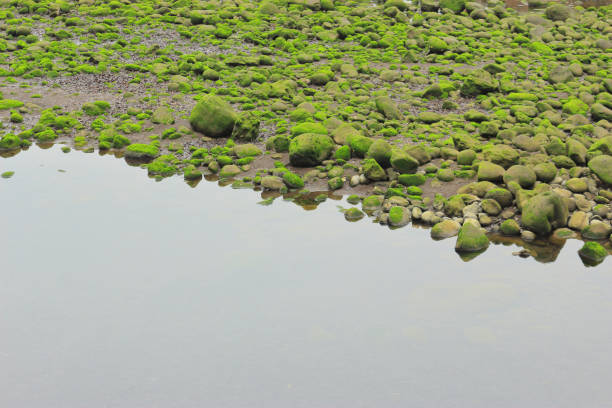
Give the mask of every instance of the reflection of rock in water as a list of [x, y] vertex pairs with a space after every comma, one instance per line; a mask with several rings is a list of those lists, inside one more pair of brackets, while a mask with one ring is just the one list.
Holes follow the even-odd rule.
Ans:
[[0, 150], [0, 157], [7, 158], [13, 157], [22, 151], [21, 149], [14, 149], [12, 150]]
[[554, 262], [557, 258], [566, 241], [564, 240], [558, 240], [554, 242], [547, 240], [537, 240], [530, 242], [524, 241], [518, 237], [510, 237], [499, 234], [492, 234], [488, 236], [492, 243], [497, 245], [500, 244], [507, 246], [512, 245], [516, 245], [524, 248], [537, 262], [545, 263]]
[[474, 259], [480, 255], [486, 252], [486, 248], [482, 250], [477, 252], [456, 252], [459, 256], [462, 261], [467, 262], [468, 262]]
[[134, 167], [138, 167], [144, 164], [150, 163], [153, 160], [149, 159], [137, 158], [129, 157], [125, 156], [124, 159], [126, 163], [130, 166]]
[[[315, 210], [320, 203], [328, 199], [336, 200], [337, 201], [342, 199], [342, 195], [337, 195], [332, 192], [328, 191], [309, 192], [303, 191], [299, 191], [297, 192], [291, 192], [284, 195], [283, 197], [286, 201], [290, 201], [302, 207], [303, 209], [308, 211]], [[265, 198], [263, 192], [262, 194], [262, 198]]]

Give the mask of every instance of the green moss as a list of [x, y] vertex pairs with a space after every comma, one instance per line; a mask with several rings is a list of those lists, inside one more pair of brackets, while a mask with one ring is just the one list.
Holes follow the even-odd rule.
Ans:
[[5, 99], [0, 99], [0, 110], [5, 110], [17, 108], [21, 107], [25, 104], [22, 102], [17, 100]]
[[126, 157], [140, 159], [153, 159], [159, 155], [159, 146], [151, 144], [147, 144], [135, 143], [127, 146], [126, 151]]
[[295, 189], [299, 189], [303, 188], [305, 184], [304, 183], [303, 179], [298, 175], [292, 172], [288, 171], [286, 171], [285, 173], [284, 171], [282, 178], [284, 182], [287, 186], [289, 188]]

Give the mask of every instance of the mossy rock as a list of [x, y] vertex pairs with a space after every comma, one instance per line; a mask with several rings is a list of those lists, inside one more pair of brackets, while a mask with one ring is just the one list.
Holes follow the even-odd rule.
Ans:
[[479, 227], [468, 221], [466, 221], [459, 230], [455, 250], [460, 253], [464, 252], [469, 253], [473, 253], [480, 252], [487, 249], [489, 245], [489, 240], [484, 232]]
[[136, 143], [127, 146], [125, 155], [127, 158], [140, 159], [152, 159], [159, 156], [159, 149], [157, 145]]
[[291, 128], [291, 132], [292, 136], [296, 136], [302, 134], [308, 133], [315, 134], [327, 135], [328, 131], [323, 124], [316, 122], [303, 122]]
[[376, 139], [370, 146], [366, 155], [367, 158], [371, 158], [376, 160], [381, 167], [386, 168], [390, 166], [390, 162], [392, 151], [391, 145], [387, 141], [380, 139]]
[[349, 146], [354, 156], [362, 158], [366, 156], [368, 151], [370, 147], [373, 143], [374, 139], [367, 137], [358, 133], [356, 134], [349, 134], [347, 141]]
[[382, 206], [384, 198], [384, 196], [380, 195], [371, 195], [369, 196], [364, 198], [362, 202], [362, 207], [364, 211], [373, 211], [377, 210]]
[[289, 158], [292, 165], [300, 167], [308, 167], [315, 166], [331, 156], [334, 145], [332, 140], [329, 136], [318, 134], [306, 133], [296, 136], [291, 142], [289, 148]]
[[499, 203], [503, 208], [511, 206], [513, 201], [513, 197], [512, 193], [508, 190], [503, 188], [494, 188], [488, 191], [484, 194], [485, 199], [492, 199]]
[[352, 222], [358, 221], [364, 218], [365, 214], [357, 208], [353, 207], [351, 208], [350, 208], [344, 212], [344, 216], [347, 221]]
[[500, 226], [500, 231], [503, 235], [510, 236], [517, 236], [521, 234], [521, 232], [519, 224], [513, 219], [508, 219], [504, 221], [503, 221], [501, 225]]
[[333, 177], [328, 180], [328, 186], [329, 190], [333, 190], [331, 191], [337, 190], [343, 187], [344, 183], [343, 179], [340, 177]]
[[262, 154], [262, 152], [258, 147], [253, 144], [240, 144], [242, 145], [238, 145], [234, 146], [234, 152], [238, 158], [251, 157], [257, 156]]
[[387, 175], [383, 168], [379, 165], [377, 161], [373, 159], [364, 159], [362, 166], [363, 170], [363, 174], [370, 180], [375, 181], [385, 180], [387, 177]]
[[394, 169], [401, 174], [414, 173], [419, 166], [419, 162], [409, 154], [403, 150], [397, 149], [392, 149], [390, 163], [393, 168]]
[[219, 176], [221, 179], [232, 178], [241, 173], [241, 171], [239, 167], [233, 164], [228, 164], [223, 166], [219, 172]]
[[190, 123], [193, 129], [210, 137], [217, 138], [231, 136], [235, 123], [237, 119], [237, 115], [231, 105], [218, 96], [212, 95], [208, 95], [199, 101], [193, 109], [190, 118]]
[[505, 171], [503, 167], [497, 164], [491, 163], [493, 162], [483, 161], [478, 164], [478, 168], [477, 177], [479, 181], [485, 181], [498, 182], [502, 180], [505, 173]]
[[566, 226], [569, 214], [567, 204], [560, 196], [553, 192], [544, 192], [527, 199], [522, 209], [521, 224], [527, 229], [539, 235], [546, 236], [550, 234], [554, 229]]
[[537, 178], [535, 172], [530, 168], [526, 166], [519, 165], [515, 165], [506, 170], [503, 177], [504, 182], [508, 184], [513, 181], [518, 183], [522, 188], [531, 188], [535, 183]]
[[612, 185], [612, 156], [604, 155], [599, 156], [595, 157], [589, 161], [588, 166], [591, 171], [596, 174], [598, 178], [608, 185]]
[[511, 147], [507, 145], [495, 145], [490, 148], [484, 151], [484, 158], [489, 161], [493, 163], [497, 164], [505, 168], [508, 168], [513, 165], [518, 163], [519, 154], [516, 150]]
[[406, 186], [419, 186], [425, 184], [426, 180], [426, 179], [425, 175], [421, 174], [400, 174], [398, 177], [398, 182], [403, 185]]
[[502, 206], [496, 200], [492, 199], [488, 198], [490, 199], [484, 199], [481, 203], [482, 210], [487, 214], [489, 215], [496, 216], [500, 214], [502, 210]]
[[583, 238], [591, 240], [606, 240], [610, 238], [610, 234], [612, 233], [612, 229], [608, 223], [604, 222], [597, 222], [593, 221], [593, 222], [582, 229], [581, 233]]
[[283, 175], [282, 177], [284, 182], [287, 186], [288, 188], [295, 189], [299, 189], [303, 188], [305, 184], [302, 178], [298, 175], [292, 172], [288, 171], [286, 171]]
[[407, 208], [400, 206], [394, 206], [390, 208], [388, 221], [390, 226], [397, 227], [401, 227], [406, 225], [410, 222], [411, 218], [411, 212]]
[[448, 219], [440, 222], [434, 225], [431, 229], [430, 234], [432, 239], [436, 240], [440, 240], [452, 237], [457, 235], [461, 225], [457, 222], [453, 220]]
[[537, 180], [541, 181], [545, 183], [549, 183], [554, 180], [556, 176], [558, 171], [556, 167], [553, 163], [540, 163], [534, 166], [534, 171], [536, 175]]
[[286, 135], [276, 135], [269, 138], [266, 142], [266, 149], [275, 151], [279, 153], [284, 152], [289, 152], [290, 140]]
[[[253, 141], [258, 137], [260, 125], [260, 119], [255, 113], [251, 112], [241, 112], [237, 117], [235, 121], [233, 129], [231, 134], [231, 138], [236, 140]], [[288, 149], [288, 142], [287, 147]]]
[[595, 266], [601, 263], [608, 255], [607, 251], [600, 243], [594, 242], [586, 242], [583, 246], [578, 252], [579, 255], [585, 265], [590, 266]]
[[334, 158], [337, 160], [342, 160], [347, 161], [351, 159], [351, 150], [349, 146], [345, 145], [338, 148], [334, 154]]
[[472, 165], [472, 164], [476, 158], [477, 157], [476, 152], [470, 149], [466, 149], [459, 152], [457, 156], [457, 164], [462, 165]]
[[403, 116], [399, 110], [397, 106], [388, 96], [382, 96], [375, 99], [375, 105], [377, 109], [386, 119], [393, 120], [399, 120], [403, 119]]

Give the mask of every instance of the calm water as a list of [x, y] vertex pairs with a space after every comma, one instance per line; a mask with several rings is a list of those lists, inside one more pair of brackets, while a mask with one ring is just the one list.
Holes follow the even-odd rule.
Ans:
[[497, 245], [467, 264], [453, 252], [454, 240], [433, 242], [428, 231], [407, 227], [393, 232], [365, 220], [348, 224], [336, 207], [348, 203], [328, 200], [313, 212], [281, 200], [267, 207], [257, 205], [259, 194], [204, 182], [190, 189], [179, 176], [159, 182], [147, 178], [145, 170], [129, 167], [121, 159], [35, 148], [0, 162], [0, 171], [16, 170], [14, 178], [0, 181], [2, 267], [0, 281], [0, 406], [13, 408], [150, 407], [504, 407], [608, 407], [611, 401], [612, 276], [609, 259], [598, 267], [584, 269], [576, 252], [582, 244], [569, 240], [555, 263], [545, 264], [510, 256], [518, 247]]

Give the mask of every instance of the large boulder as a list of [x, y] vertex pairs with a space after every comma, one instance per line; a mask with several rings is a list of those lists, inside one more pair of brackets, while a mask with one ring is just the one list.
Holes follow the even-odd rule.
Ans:
[[218, 96], [212, 95], [208, 95], [198, 102], [193, 109], [190, 118], [190, 123], [193, 129], [210, 137], [218, 138], [223, 137], [229, 137], [232, 133], [237, 116], [231, 105]]
[[290, 142], [289, 149], [289, 158], [292, 165], [297, 166], [306, 167], [319, 165], [324, 160], [330, 157], [332, 153], [334, 145], [333, 141], [329, 136], [309, 133], [305, 133], [297, 136]]
[[566, 202], [556, 193], [548, 191], [536, 195], [526, 200], [522, 208], [521, 224], [527, 229], [539, 235], [548, 235], [554, 229], [566, 226], [569, 213]]
[[592, 172], [596, 174], [603, 182], [609, 185], [612, 185], [612, 156], [604, 155], [600, 155], [595, 157], [589, 161], [588, 166]]

